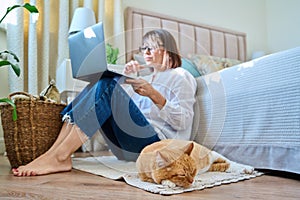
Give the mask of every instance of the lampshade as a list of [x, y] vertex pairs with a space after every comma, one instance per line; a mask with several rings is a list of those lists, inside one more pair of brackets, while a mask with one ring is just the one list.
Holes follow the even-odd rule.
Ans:
[[75, 33], [84, 29], [90, 26], [95, 24], [96, 22], [94, 11], [92, 9], [85, 7], [78, 7], [80, 8], [76, 8], [73, 16], [69, 30], [69, 35], [72, 35], [70, 34]]

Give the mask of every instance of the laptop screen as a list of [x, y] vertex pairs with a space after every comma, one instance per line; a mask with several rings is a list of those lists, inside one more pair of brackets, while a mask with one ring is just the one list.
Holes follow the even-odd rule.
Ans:
[[69, 46], [69, 50], [72, 68], [72, 74], [74, 78], [86, 81], [90, 81], [96, 76], [100, 77], [100, 75], [107, 69], [106, 52], [105, 41], [104, 37], [103, 24], [104, 23], [100, 22], [83, 30], [72, 35], [68, 37]]

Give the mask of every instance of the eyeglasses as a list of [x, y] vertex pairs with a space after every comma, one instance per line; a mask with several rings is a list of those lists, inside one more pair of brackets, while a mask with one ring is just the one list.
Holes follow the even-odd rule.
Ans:
[[156, 49], [151, 47], [145, 46], [141, 47], [139, 47], [139, 51], [143, 53], [147, 51], [151, 52], [152, 54], [154, 51]]
[[143, 46], [139, 48], [139, 51], [142, 53], [148, 52], [148, 51], [152, 53], [157, 49], [161, 48], [162, 47], [164, 46], [162, 45], [157, 46], [159, 47], [155, 47]]

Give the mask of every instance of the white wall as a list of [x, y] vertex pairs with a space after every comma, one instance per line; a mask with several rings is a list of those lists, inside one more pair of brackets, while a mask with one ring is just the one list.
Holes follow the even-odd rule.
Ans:
[[[0, 70], [0, 98], [5, 97], [7, 97], [9, 93], [8, 84], [8, 68], [6, 67], [1, 67]], [[2, 51], [6, 49], [6, 34], [3, 29], [0, 28], [0, 51]], [[3, 133], [1, 121], [1, 115], [0, 117], [0, 153], [3, 153], [4, 151], [4, 146]]]
[[267, 50], [267, 43], [266, 39], [267, 35], [266, 20], [266, 11], [265, 0], [171, 0], [173, 1], [165, 0], [150, 0], [152, 1], [144, 0], [124, 0], [123, 3], [124, 7], [130, 6], [149, 10], [189, 20], [195, 22], [203, 23], [211, 25], [218, 26], [246, 33], [247, 35], [247, 46], [248, 58], [251, 58], [252, 51], [261, 50]]
[[267, 39], [267, 44], [270, 52], [275, 52], [295, 47], [300, 45], [300, 0], [266, 0], [267, 32], [268, 32]]
[[247, 33], [247, 56], [249, 60], [253, 51], [264, 51], [267, 53], [272, 53], [298, 46], [300, 46], [300, 14], [299, 10], [300, 6], [300, 0], [171, 0], [173, 1], [165, 0], [123, 0], [124, 7], [130, 6], [149, 10], [193, 21], [222, 27]]
[[[8, 90], [8, 67], [1, 67], [0, 70], [0, 86], [1, 84], [0, 91], [0, 97], [5, 96], [7, 96], [9, 91]], [[6, 50], [6, 34], [4, 30], [0, 28], [0, 51]]]

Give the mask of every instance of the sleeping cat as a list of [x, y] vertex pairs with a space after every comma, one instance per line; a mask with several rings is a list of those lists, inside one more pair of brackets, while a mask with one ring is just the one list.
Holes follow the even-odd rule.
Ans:
[[228, 159], [216, 152], [208, 149], [200, 144], [190, 141], [170, 139], [165, 139], [147, 146], [143, 149], [136, 162], [137, 168], [139, 173], [139, 177], [142, 181], [153, 182], [159, 184], [168, 185], [172, 187], [177, 186], [186, 188], [192, 185], [195, 176], [199, 173], [203, 173], [207, 171], [237, 172], [242, 173], [247, 173], [251, 174], [254, 170], [253, 167], [236, 163]]

